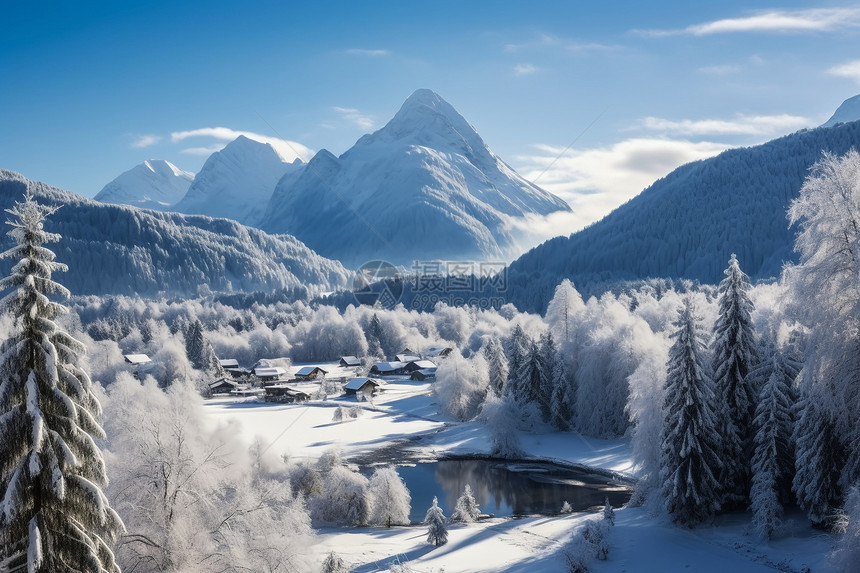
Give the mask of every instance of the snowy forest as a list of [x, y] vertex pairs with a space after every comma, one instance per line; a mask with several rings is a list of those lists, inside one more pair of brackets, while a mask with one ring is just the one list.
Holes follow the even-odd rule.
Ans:
[[[722, 281], [715, 285], [653, 279], [585, 299], [568, 278], [558, 283], [543, 315], [520, 311], [511, 303], [497, 309], [438, 305], [431, 311], [349, 305], [342, 310], [327, 305], [205, 293], [194, 299], [158, 299], [139, 296], [71, 296], [62, 285], [65, 260], [48, 249], [61, 238], [41, 226], [56, 213], [29, 195], [9, 209], [14, 247], [2, 255], [12, 263], [2, 302], [0, 364], [0, 562], [10, 567], [23, 558], [31, 571], [293, 571], [320, 570], [304, 552], [317, 526], [390, 526], [409, 522], [410, 495], [392, 468], [378, 468], [369, 478], [351, 468], [336, 450], [313, 462], [239, 441], [236, 430], [207, 418], [202, 405], [211, 381], [223, 374], [218, 358], [235, 358], [241, 365], [325, 362], [356, 355], [369, 364], [411, 348], [447, 346], [455, 350], [439, 364], [432, 392], [452, 421], [479, 421], [489, 432], [493, 457], [526, 458], [518, 432], [629, 439], [637, 465], [637, 483], [632, 501], [686, 529], [711, 522], [719, 513], [750, 510], [755, 535], [765, 540], [782, 536], [784, 511], [799, 506], [812, 526], [837, 536], [832, 561], [845, 572], [860, 569], [860, 346], [860, 154], [853, 150], [841, 156], [824, 154], [788, 208], [786, 224], [796, 224], [796, 263], [784, 266], [779, 280], [753, 285], [743, 270], [747, 253], [726, 256]], [[435, 499], [427, 514], [429, 544], [446, 543], [445, 523]], [[147, 353], [155, 366], [141, 382], [126, 371], [124, 354]], [[467, 489], [457, 519], [474, 519], [478, 512]], [[328, 571], [345, 570], [334, 553], [321, 566]], [[578, 559], [571, 559], [570, 570], [582, 570]]]

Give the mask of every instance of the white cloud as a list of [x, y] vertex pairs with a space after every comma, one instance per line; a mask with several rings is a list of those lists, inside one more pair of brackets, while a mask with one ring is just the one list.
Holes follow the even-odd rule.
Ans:
[[179, 151], [181, 153], [191, 155], [204, 156], [208, 156], [216, 152], [221, 150], [226, 147], [226, 143], [225, 143], [202, 147], [197, 147], [185, 148]]
[[514, 74], [517, 76], [525, 76], [534, 74], [538, 71], [538, 67], [528, 63], [523, 64], [518, 64], [514, 66]]
[[860, 8], [847, 7], [843, 8], [820, 8], [800, 10], [773, 10], [757, 12], [748, 16], [716, 20], [693, 25], [680, 29], [637, 31], [643, 35], [655, 37], [678, 35], [687, 35], [700, 36], [729, 33], [758, 32], [792, 33], [801, 32], [821, 32], [860, 25]]
[[206, 150], [212, 150], [208, 154], [221, 149], [229, 142], [235, 140], [238, 136], [243, 136], [261, 143], [269, 143], [285, 161], [291, 162], [297, 158], [307, 161], [313, 156], [313, 150], [297, 142], [267, 136], [247, 131], [240, 131], [224, 127], [208, 127], [192, 130], [171, 132], [171, 142], [178, 143], [190, 138], [210, 138], [224, 143], [183, 149], [182, 153], [195, 154], [205, 154]]
[[860, 83], [860, 60], [854, 60], [835, 66], [828, 69], [828, 73], [832, 75], [852, 79], [858, 83]]
[[759, 136], [766, 135], [781, 134], [809, 126], [813, 123], [808, 118], [786, 114], [753, 116], [740, 114], [731, 119], [675, 120], [653, 117], [645, 117], [632, 129], [642, 129], [664, 133], [687, 136], [700, 135], [754, 135]]
[[344, 119], [354, 124], [363, 130], [368, 131], [372, 130], [375, 126], [375, 122], [371, 116], [361, 113], [357, 108], [347, 108], [334, 106], [333, 110], [339, 114]]
[[558, 213], [546, 218], [530, 218], [513, 225], [518, 228], [534, 230], [532, 243], [559, 234], [568, 234], [598, 220], [640, 192], [652, 183], [683, 164], [713, 156], [729, 147], [725, 144], [714, 142], [693, 142], [682, 140], [647, 138], [634, 138], [622, 141], [611, 146], [580, 151], [572, 150], [565, 152], [563, 147], [547, 145], [535, 145], [535, 154], [516, 156], [517, 170], [522, 176], [564, 199], [573, 208], [573, 213]]
[[382, 57], [391, 55], [391, 52], [389, 50], [381, 49], [369, 49], [354, 48], [346, 50], [346, 54], [354, 55], [376, 57]]
[[562, 38], [541, 32], [537, 37], [531, 40], [519, 43], [509, 43], [505, 45], [504, 51], [512, 53], [538, 48], [557, 48], [571, 52], [605, 51], [618, 49], [618, 46], [591, 42], [579, 42], [572, 40]]
[[154, 145], [158, 143], [162, 140], [162, 136], [151, 134], [138, 135], [131, 143], [129, 147], [136, 148], [145, 148]]

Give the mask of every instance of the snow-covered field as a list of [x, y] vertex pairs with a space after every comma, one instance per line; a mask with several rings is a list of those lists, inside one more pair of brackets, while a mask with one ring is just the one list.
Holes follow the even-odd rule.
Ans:
[[[418, 457], [433, 458], [449, 454], [488, 453], [490, 441], [482, 424], [476, 422], [458, 423], [440, 412], [429, 382], [393, 381], [371, 402], [357, 402], [353, 396], [297, 405], [268, 404], [247, 400], [220, 398], [207, 401], [206, 411], [219, 420], [238, 422], [247, 440], [259, 440], [269, 452], [294, 458], [316, 458], [332, 448], [340, 449], [345, 459], [362, 455], [402, 440], [411, 440], [406, 447]], [[354, 572], [386, 571], [392, 563], [403, 562], [414, 572], [565, 571], [564, 550], [589, 515], [575, 514], [512, 519], [494, 518], [467, 525], [451, 525], [448, 544], [437, 548], [427, 543], [425, 526], [382, 528], [330, 528], [319, 530], [318, 543], [311, 550], [319, 564], [331, 550], [341, 556]], [[791, 515], [788, 534], [767, 543], [757, 541], [750, 532], [750, 514], [741, 512], [718, 517], [715, 523], [690, 530], [679, 528], [652, 515], [644, 508], [617, 509], [616, 523], [609, 535], [610, 552], [607, 562], [593, 561], [590, 566], [594, 572], [700, 572], [831, 571], [826, 560], [833, 538], [810, 528], [803, 514]], [[631, 476], [635, 474], [630, 448], [626, 441], [583, 438], [571, 433], [521, 434], [522, 448], [533, 457], [609, 470]], [[338, 423], [331, 421], [336, 406], [360, 408], [359, 417]]]

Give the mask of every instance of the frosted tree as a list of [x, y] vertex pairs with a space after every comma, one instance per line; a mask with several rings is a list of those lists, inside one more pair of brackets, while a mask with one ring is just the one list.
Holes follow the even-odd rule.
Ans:
[[342, 558], [333, 551], [327, 555], [327, 556], [322, 565], [321, 573], [348, 573], [348, 568]]
[[550, 422], [559, 430], [572, 430], [571, 418], [575, 402], [575, 382], [569, 374], [564, 356], [557, 355], [551, 375]]
[[605, 498], [605, 502], [603, 510], [603, 519], [611, 524], [609, 525], [614, 525], [615, 517], [615, 513], [614, 509], [610, 503], [608, 496]]
[[792, 314], [808, 329], [806, 351], [804, 357], [804, 385], [822, 386], [816, 392], [815, 411], [833, 425], [832, 437], [838, 440], [845, 456], [838, 464], [840, 489], [844, 492], [860, 478], [860, 382], [860, 345], [857, 334], [860, 330], [860, 195], [860, 153], [853, 149], [840, 157], [827, 153], [814, 165], [789, 210], [790, 222], [799, 226], [795, 247], [799, 255], [799, 265], [786, 269], [785, 279], [792, 291]]
[[549, 386], [549, 377], [544, 360], [543, 354], [537, 341], [532, 340], [527, 347], [527, 351], [519, 367], [516, 385], [519, 393], [514, 395], [516, 399], [524, 403], [530, 403], [539, 407], [542, 412], [549, 409], [548, 399], [544, 397], [544, 392]]
[[470, 485], [465, 483], [463, 493], [457, 500], [454, 511], [451, 516], [451, 521], [469, 523], [473, 522], [480, 516], [480, 509], [475, 499]]
[[842, 573], [854, 573], [860, 569], [860, 483], [851, 489], [846, 502], [844, 511], [839, 526], [841, 536], [832, 557], [838, 571]]
[[727, 270], [723, 271], [726, 277], [719, 285], [719, 313], [714, 329], [712, 366], [717, 397], [717, 430], [722, 439], [720, 456], [724, 464], [718, 477], [722, 490], [724, 507], [744, 505], [748, 497], [750, 476], [749, 458], [752, 451], [753, 421], [757, 397], [746, 380], [748, 374], [759, 360], [754, 330], [750, 314], [754, 307], [747, 293], [751, 287], [748, 276], [740, 269], [736, 256], [732, 253]]
[[411, 506], [411, 495], [405, 484], [393, 467], [384, 467], [375, 470], [370, 479], [369, 487], [373, 493], [374, 501], [370, 522], [377, 524], [383, 524], [387, 527], [394, 525], [408, 525]]
[[428, 526], [428, 533], [427, 542], [437, 546], [444, 545], [447, 541], [448, 533], [445, 524], [446, 519], [442, 510], [438, 505], [438, 500], [435, 496], [431, 506], [428, 510], [423, 523]]
[[676, 322], [672, 337], [674, 341], [669, 353], [663, 410], [664, 418], [661, 460], [662, 490], [668, 512], [676, 523], [691, 527], [712, 516], [720, 507], [720, 492], [716, 474], [722, 466], [717, 452], [713, 386], [703, 363], [704, 345], [691, 299], [687, 298]]
[[385, 337], [378, 315], [374, 313], [371, 318], [366, 332], [366, 336], [368, 347], [368, 354], [371, 356], [380, 357], [384, 357], [383, 344]]
[[798, 504], [807, 514], [814, 527], [829, 529], [834, 525], [837, 509], [841, 502], [841, 493], [838, 485], [840, 468], [844, 453], [836, 437], [835, 428], [828, 411], [823, 405], [821, 397], [825, 390], [817, 385], [806, 383], [802, 389], [799, 405], [799, 415], [793, 434], [793, 438], [796, 445], [795, 458], [795, 473], [793, 481], [793, 490], [797, 497]]
[[555, 289], [553, 297], [548, 305], [545, 318], [550, 329], [561, 342], [562, 347], [574, 340], [575, 331], [573, 326], [575, 318], [585, 307], [581, 296], [569, 279], [564, 279]]
[[185, 334], [186, 352], [188, 359], [194, 368], [211, 374], [214, 376], [223, 376], [225, 373], [219, 362], [211, 345], [204, 337], [202, 324], [199, 319], [195, 319], [189, 326]]
[[497, 396], [501, 396], [503, 394], [506, 381], [508, 377], [508, 361], [501, 343], [498, 338], [492, 337], [486, 343], [483, 348], [484, 357], [487, 363], [490, 387]]
[[490, 451], [491, 455], [510, 459], [515, 459], [523, 457], [524, 453], [521, 447], [514, 420], [519, 416], [518, 409], [511, 396], [498, 397], [493, 394], [489, 394], [483, 404], [481, 414], [490, 435], [491, 445]]
[[486, 362], [482, 354], [478, 353], [470, 359], [464, 358], [458, 351], [454, 351], [439, 366], [433, 388], [445, 411], [461, 421], [471, 420], [478, 414], [480, 406], [488, 392], [489, 381]]
[[557, 362], [559, 361], [558, 348], [551, 332], [548, 332], [540, 337], [540, 345], [539, 350], [542, 367], [542, 372], [541, 383], [538, 389], [538, 401], [540, 405], [544, 421], [549, 423], [552, 419], [554, 410], [552, 401], [553, 397], [554, 381], [554, 376]]
[[2, 290], [12, 290], [0, 302], [4, 313], [13, 318], [13, 329], [0, 347], [0, 523], [0, 560], [20, 552], [25, 552], [28, 572], [88, 571], [119, 572], [110, 546], [124, 527], [101, 489], [107, 481], [103, 456], [94, 440], [106, 437], [96, 418], [102, 413], [88, 374], [79, 365], [86, 348], [53, 321], [68, 310], [50, 297], [69, 297], [69, 291], [52, 280], [52, 272], [67, 270], [44, 244], [58, 241], [60, 236], [43, 230], [44, 219], [57, 209], [38, 204], [29, 192], [7, 212], [12, 216], [9, 234], [16, 244], [0, 257], [16, 261], [9, 276], [0, 281]]
[[754, 423], [756, 430], [754, 442], [755, 448], [752, 463], [751, 507], [753, 514], [753, 524], [758, 534], [764, 538], [771, 538], [781, 525], [782, 507], [794, 473], [794, 445], [792, 441], [794, 404], [791, 387], [797, 373], [791, 364], [786, 364], [779, 352], [775, 352], [771, 359], [771, 374], [760, 390]]
[[522, 365], [530, 346], [531, 342], [521, 325], [517, 323], [506, 342], [505, 348], [505, 352], [508, 362], [508, 375], [504, 390], [505, 395], [512, 395], [516, 397], [521, 396], [522, 390], [519, 386]]

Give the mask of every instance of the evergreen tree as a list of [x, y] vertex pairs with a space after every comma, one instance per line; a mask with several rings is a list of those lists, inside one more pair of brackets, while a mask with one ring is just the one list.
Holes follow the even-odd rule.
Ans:
[[605, 504], [603, 510], [603, 517], [610, 525], [614, 525], [615, 515], [614, 509], [610, 503], [608, 496], [605, 496]]
[[557, 428], [561, 430], [571, 430], [573, 426], [571, 419], [575, 402], [575, 386], [568, 374], [566, 362], [563, 356], [557, 355], [551, 375], [551, 382], [552, 392], [550, 400], [551, 412], [551, 417], [550, 422]]
[[384, 333], [378, 315], [374, 312], [371, 318], [366, 335], [368, 346], [368, 355], [376, 357], [384, 357], [384, 353], [382, 347], [384, 337]]
[[185, 334], [186, 355], [189, 361], [195, 369], [204, 371], [215, 376], [223, 376], [225, 373], [219, 362], [211, 345], [204, 337], [202, 324], [199, 319], [195, 319], [189, 326]]
[[521, 394], [521, 390], [519, 387], [519, 379], [521, 367], [530, 344], [530, 340], [521, 326], [517, 324], [512, 331], [505, 346], [505, 352], [508, 362], [508, 375], [504, 390], [504, 395], [511, 395], [518, 398]]
[[544, 421], [549, 423], [552, 419], [554, 410], [552, 401], [553, 399], [554, 381], [553, 376], [556, 369], [556, 363], [559, 359], [558, 354], [558, 348], [550, 331], [540, 337], [540, 355], [542, 366], [542, 374], [538, 400], [540, 404]]
[[447, 530], [445, 526], [445, 517], [443, 511], [438, 505], [438, 499], [434, 496], [432, 505], [428, 510], [425, 517], [424, 524], [428, 526], [428, 533], [427, 542], [439, 546], [444, 545], [447, 541]]
[[748, 500], [750, 475], [749, 459], [752, 452], [753, 422], [756, 398], [745, 378], [759, 360], [754, 331], [750, 314], [754, 307], [747, 294], [751, 287], [748, 276], [741, 271], [736, 256], [732, 253], [728, 268], [724, 271], [726, 278], [719, 284], [719, 315], [714, 328], [714, 341], [712, 366], [717, 397], [717, 430], [722, 439], [720, 458], [724, 461], [718, 478], [723, 492], [723, 505], [743, 505]]
[[751, 508], [753, 512], [753, 524], [760, 536], [770, 539], [780, 527], [783, 510], [781, 501], [786, 501], [785, 494], [794, 472], [794, 448], [791, 440], [793, 428], [793, 404], [791, 387], [796, 373], [791, 366], [784, 366], [780, 352], [775, 352], [771, 360], [771, 374], [761, 389], [754, 422], [756, 430], [755, 439], [755, 449], [752, 464]]
[[488, 368], [490, 387], [498, 397], [504, 393], [504, 388], [508, 375], [508, 361], [504, 353], [504, 350], [498, 338], [494, 337], [488, 340], [483, 348], [484, 356], [486, 360]]
[[465, 484], [463, 492], [456, 502], [455, 509], [451, 517], [451, 521], [470, 523], [476, 520], [480, 514], [480, 509], [472, 493], [470, 484]]
[[321, 573], [347, 573], [348, 569], [342, 558], [333, 551], [328, 554], [322, 565]]
[[522, 402], [535, 404], [540, 407], [541, 411], [549, 411], [549, 403], [542, 393], [549, 386], [548, 377], [540, 347], [536, 341], [531, 340], [524, 358], [519, 367], [519, 372], [517, 378], [518, 395], [513, 396]]
[[51, 296], [69, 297], [68, 290], [51, 279], [52, 271], [66, 271], [66, 266], [55, 261], [55, 254], [43, 245], [60, 240], [58, 235], [44, 231], [43, 221], [56, 210], [37, 203], [29, 192], [8, 212], [13, 218], [9, 234], [17, 244], [1, 256], [16, 261], [10, 276], [0, 281], [1, 289], [13, 289], [0, 303], [15, 322], [9, 338], [0, 345], [0, 511], [0, 559], [24, 550], [29, 573], [73, 571], [119, 572], [110, 545], [124, 527], [100, 488], [107, 482], [103, 458], [93, 439], [106, 437], [96, 418], [102, 412], [87, 373], [79, 365], [86, 348], [58, 326], [54, 319], [68, 311], [64, 306], [51, 300]]
[[676, 523], [691, 527], [712, 516], [720, 507], [720, 493], [716, 475], [722, 465], [717, 453], [713, 387], [703, 364], [704, 345], [697, 323], [692, 302], [687, 298], [675, 324], [674, 341], [669, 354], [663, 411], [664, 417], [661, 445], [661, 470], [663, 481], [662, 490], [668, 512]]
[[795, 457], [795, 473], [793, 481], [793, 490], [797, 497], [798, 504], [807, 514], [814, 527], [829, 529], [835, 524], [836, 509], [841, 503], [841, 494], [838, 483], [843, 454], [842, 449], [835, 435], [834, 425], [827, 412], [820, 402], [820, 386], [806, 383], [804, 387], [799, 404], [799, 414], [793, 435], [796, 446]]
[[573, 322], [574, 316], [583, 310], [585, 306], [581, 296], [569, 279], [564, 279], [555, 289], [553, 297], [548, 305], [545, 318], [551, 330], [556, 333], [563, 346], [573, 342], [574, 334]]

